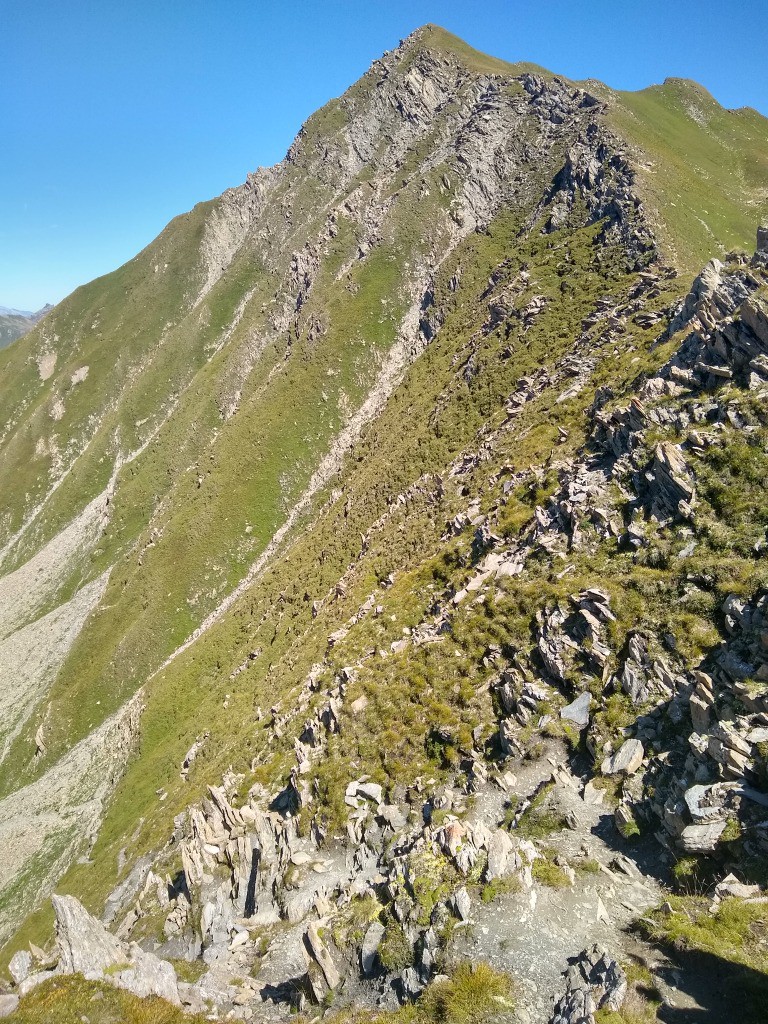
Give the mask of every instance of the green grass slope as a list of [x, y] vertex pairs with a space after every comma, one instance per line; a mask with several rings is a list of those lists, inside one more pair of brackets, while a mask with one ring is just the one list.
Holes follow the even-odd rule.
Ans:
[[[503, 405], [520, 378], [564, 359], [601, 301], [624, 299], [639, 282], [619, 250], [596, 244], [601, 225], [590, 224], [580, 207], [564, 230], [549, 235], [530, 225], [531, 201], [510, 202], [483, 231], [470, 233], [435, 273], [431, 288], [446, 322], [288, 534], [278, 557], [223, 617], [165, 669], [160, 666], [233, 591], [291, 514], [351, 413], [363, 405], [398, 340], [414, 277], [452, 245], [450, 169], [430, 158], [442, 127], [409, 145], [391, 167], [392, 123], [384, 121], [371, 160], [342, 178], [355, 159], [346, 129], [367, 103], [378, 117], [376, 78], [371, 74], [308, 121], [290, 158], [268, 180], [269, 200], [208, 292], [202, 252], [227, 200], [196, 206], [122, 269], [77, 291], [28, 336], [0, 355], [0, 543], [10, 542], [3, 570], [18, 567], [76, 517], [87, 501], [112, 486], [109, 525], [50, 601], [57, 602], [111, 566], [108, 589], [42, 703], [0, 766], [0, 796], [32, 781], [145, 685], [146, 707], [136, 748], [87, 862], [74, 865], [61, 884], [96, 909], [115, 882], [118, 850], [127, 849], [126, 867], [164, 842], [174, 816], [231, 765], [271, 789], [285, 784], [293, 758], [293, 731], [279, 747], [267, 744], [266, 712], [274, 703], [290, 709], [312, 664], [325, 662], [326, 675], [390, 646], [424, 618], [437, 593], [462, 585], [472, 561], [470, 532], [446, 540], [446, 524], [473, 496], [482, 507], [496, 500], [505, 477], [517, 481], [502, 503], [498, 530], [515, 537], [558, 482], [552, 462], [576, 451], [586, 435], [595, 388], [607, 383], [618, 399], [640, 375], [663, 362], [668, 348], [654, 346], [659, 330], [634, 328], [617, 344], [595, 332], [587, 386], [569, 398], [547, 389], [510, 428]], [[605, 575], [616, 589], [622, 628], [644, 613], [661, 622], [678, 584], [651, 567], [600, 551], [562, 583], [546, 559], [524, 579], [502, 585], [491, 601], [459, 610], [452, 639], [407, 657], [373, 658], [354, 685], [367, 698], [366, 713], [347, 723], [317, 776], [318, 812], [332, 829], [340, 824], [345, 783], [358, 763], [388, 787], [452, 768], [473, 729], [492, 720], [483, 655], [491, 642], [526, 644], [533, 607]], [[765, 204], [768, 158], [764, 119], [750, 112], [726, 112], [692, 85], [669, 83], [638, 94], [611, 94], [607, 117], [640, 166], [640, 184], [669, 261], [682, 271], [733, 245], [749, 246]], [[402, 80], [424, 49], [459, 62], [465, 99], [483, 74], [513, 90], [527, 66], [505, 65], [432, 26], [418, 32], [402, 59]], [[506, 282], [525, 280], [517, 304], [543, 295], [546, 309], [529, 329], [488, 328], [487, 281], [499, 267]], [[363, 230], [355, 205], [375, 191], [386, 198], [375, 247], [361, 254]], [[714, 596], [691, 614], [686, 643], [702, 651], [713, 638]], [[349, 620], [372, 592], [385, 611], [360, 621], [329, 654], [327, 636]], [[178, 776], [185, 750], [205, 730], [212, 734], [187, 783]], [[556, 149], [537, 169], [538, 201], [562, 165], [565, 153]], [[465, 477], [454, 474], [455, 461], [488, 440], [492, 448]], [[43, 909], [22, 927], [13, 943], [46, 934], [49, 912]], [[658, 309], [679, 295], [684, 284], [666, 280], [654, 300]], [[756, 583], [747, 557], [735, 567], [745, 593]], [[314, 265], [312, 289], [296, 302], [304, 262]], [[33, 736], [45, 719], [47, 753], [35, 759]], [[712, 541], [707, 569], [722, 574], [724, 556]], [[24, 881], [31, 892], [46, 865], [39, 863]]]
[[668, 79], [664, 84], [633, 93], [619, 92], [612, 95], [609, 119], [619, 133], [629, 141], [640, 169], [641, 186], [657, 230], [667, 247], [669, 261], [686, 273], [696, 272], [708, 259], [734, 249], [751, 249], [756, 225], [768, 218], [768, 120], [753, 109], [726, 110], [703, 87], [684, 79]]

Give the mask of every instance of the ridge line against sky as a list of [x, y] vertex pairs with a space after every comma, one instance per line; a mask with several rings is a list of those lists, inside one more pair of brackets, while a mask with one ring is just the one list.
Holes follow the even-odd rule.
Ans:
[[0, 0], [5, 55], [0, 71], [0, 136], [5, 144], [0, 169], [0, 304], [29, 310], [60, 300], [77, 286], [116, 268], [150, 242], [174, 216], [242, 181], [254, 167], [280, 161], [303, 121], [316, 109], [351, 85], [380, 54], [426, 21], [440, 24], [478, 49], [509, 61], [529, 60], [573, 79], [596, 78], [618, 89], [639, 89], [672, 76], [695, 79], [726, 107], [751, 106], [768, 115], [768, 79], [763, 48], [768, 37], [768, 4], [763, 0], [678, 0], [673, 4], [649, 0], [642, 5], [606, 0], [532, 2], [527, 0], [489, 0], [483, 3], [425, 0], [306, 0], [292, 4], [246, 0], [133, 0], [123, 5], [85, 0]]

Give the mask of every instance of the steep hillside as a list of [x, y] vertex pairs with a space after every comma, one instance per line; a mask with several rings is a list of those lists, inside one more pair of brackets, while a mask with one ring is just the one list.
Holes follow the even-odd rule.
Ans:
[[[81, 288], [0, 357], [0, 834], [0, 932], [7, 954], [51, 940], [51, 892], [73, 894], [114, 931], [110, 936], [73, 900], [56, 897], [61, 973], [97, 968], [141, 996], [153, 991], [195, 1010], [270, 1018], [312, 999], [390, 1010], [448, 971], [454, 990], [430, 989], [418, 1012], [439, 1015], [430, 999], [464, 998], [463, 958], [492, 963], [483, 983], [515, 1017], [547, 1021], [567, 958], [600, 940], [621, 960], [632, 952], [621, 930], [662, 900], [676, 859], [695, 879], [733, 867], [758, 881], [765, 862], [765, 591], [768, 347], [768, 237], [759, 233], [757, 254], [710, 262], [690, 290], [691, 269], [730, 249], [754, 249], [755, 226], [768, 214], [768, 136], [759, 114], [724, 111], [695, 85], [673, 81], [630, 96], [482, 55], [430, 26], [381, 58], [358, 83], [307, 121], [283, 162], [172, 222], [155, 242], [117, 272]], [[621, 967], [598, 957], [583, 977], [602, 978], [618, 1013]], [[724, 956], [757, 974], [758, 1006], [763, 964]], [[637, 946], [666, 936], [663, 917]], [[91, 998], [63, 988], [44, 998]]]

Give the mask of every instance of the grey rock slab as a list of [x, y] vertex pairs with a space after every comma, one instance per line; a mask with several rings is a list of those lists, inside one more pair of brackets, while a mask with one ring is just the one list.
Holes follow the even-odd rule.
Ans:
[[589, 714], [592, 698], [590, 692], [586, 691], [576, 698], [572, 703], [561, 709], [560, 714], [561, 718], [574, 723], [581, 729], [585, 728], [589, 723]]
[[10, 960], [8, 966], [9, 973], [17, 986], [30, 974], [33, 963], [31, 954], [26, 950], [18, 950]]
[[101, 923], [89, 914], [78, 900], [71, 896], [53, 895], [51, 899], [56, 916], [57, 943], [60, 955], [60, 971], [65, 974], [102, 972], [116, 965], [127, 963], [128, 957], [125, 945], [108, 931]]
[[362, 945], [361, 952], [361, 966], [364, 975], [369, 976], [374, 972], [377, 954], [381, 942], [385, 931], [384, 925], [377, 921], [370, 924], [365, 934]]
[[11, 1014], [17, 1009], [19, 1002], [19, 997], [14, 994], [0, 994], [0, 1018], [8, 1017]]
[[26, 995], [40, 984], [55, 976], [59, 972], [52, 970], [44, 970], [29, 975], [18, 985], [18, 995], [22, 997]]
[[722, 820], [700, 824], [694, 824], [685, 827], [679, 839], [680, 846], [687, 852], [712, 852], [715, 848], [720, 837], [726, 826], [726, 822]]
[[317, 924], [313, 923], [308, 928], [304, 934], [303, 939], [304, 946], [308, 961], [308, 972], [315, 996], [318, 996], [319, 989], [316, 983], [315, 973], [312, 968], [313, 962], [320, 968], [327, 988], [331, 991], [335, 990], [341, 983], [341, 976], [335, 965], [328, 949], [320, 937]]
[[357, 795], [361, 796], [378, 804], [382, 802], [383, 791], [381, 785], [371, 782], [368, 782], [357, 785]]
[[603, 774], [610, 775], [622, 772], [629, 774], [636, 772], [640, 767], [643, 761], [644, 751], [642, 743], [636, 739], [629, 739], [624, 742], [618, 751], [603, 760], [601, 770]]

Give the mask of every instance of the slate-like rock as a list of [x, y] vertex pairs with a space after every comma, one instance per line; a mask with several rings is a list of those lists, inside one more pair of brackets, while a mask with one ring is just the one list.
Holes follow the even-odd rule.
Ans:
[[53, 895], [51, 899], [56, 917], [57, 942], [60, 956], [59, 965], [61, 972], [67, 974], [80, 973], [84, 975], [101, 973], [120, 964], [125, 964], [128, 959], [126, 947], [97, 920], [89, 914], [78, 900], [71, 896]]
[[642, 743], [636, 739], [629, 739], [624, 742], [618, 751], [604, 759], [601, 766], [601, 770], [604, 775], [609, 775], [621, 773], [632, 774], [638, 770], [643, 761], [644, 751]]
[[371, 923], [366, 932], [363, 941], [361, 951], [361, 967], [364, 975], [369, 976], [374, 973], [378, 950], [385, 932], [384, 925], [377, 921]]
[[158, 995], [175, 1004], [180, 1003], [175, 971], [170, 963], [144, 951], [135, 943], [127, 946], [112, 934], [73, 897], [53, 895], [52, 902], [56, 916], [57, 943], [59, 950], [59, 972], [65, 974], [80, 973], [87, 977], [96, 978], [102, 977], [109, 982], [138, 996]]
[[560, 714], [561, 718], [574, 723], [580, 729], [586, 728], [589, 723], [589, 713], [592, 700], [591, 694], [586, 690], [576, 698], [572, 703], [561, 709]]

